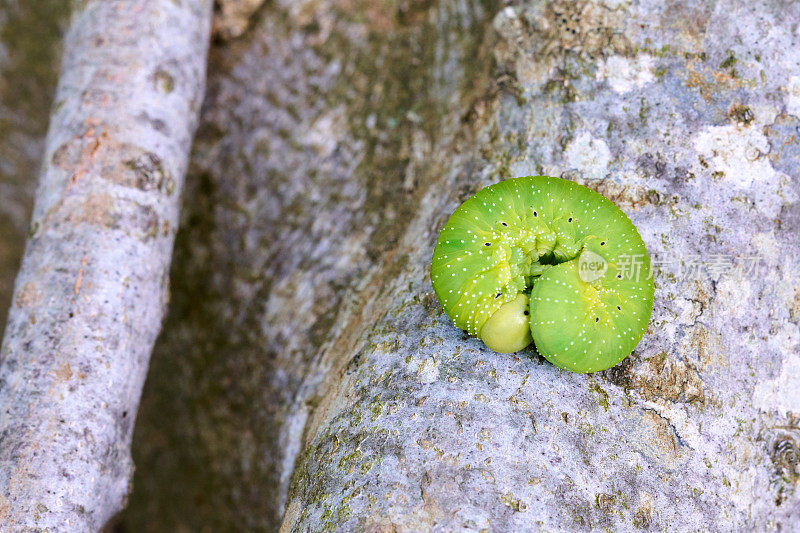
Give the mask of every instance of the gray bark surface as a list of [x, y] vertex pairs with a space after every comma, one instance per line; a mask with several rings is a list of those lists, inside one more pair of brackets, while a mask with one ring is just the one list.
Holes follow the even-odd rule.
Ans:
[[[135, 436], [136, 486], [125, 521], [131, 530], [226, 528], [296, 531], [385, 531], [690, 530], [791, 529], [800, 519], [800, 405], [800, 266], [798, 262], [800, 89], [795, 4], [776, 2], [663, 2], [284, 1], [262, 7], [239, 38], [219, 43], [212, 55], [210, 89], [190, 170], [186, 205], [173, 268], [174, 297], [165, 331], [157, 346]], [[616, 369], [588, 376], [562, 372], [528, 350], [512, 356], [495, 354], [456, 329], [443, 313], [430, 287], [428, 264], [437, 233], [455, 207], [479, 188], [506, 178], [537, 173], [565, 176], [602, 192], [631, 216], [658, 266], [653, 323], [638, 349]]]
[[152, 346], [160, 329], [167, 302], [167, 277], [178, 218], [179, 199], [204, 85], [211, 8], [210, 1], [135, 0], [112, 2], [92, 0], [77, 4], [65, 39], [64, 56], [47, 138], [30, 231], [15, 289], [0, 356], [0, 530], [98, 530], [126, 504], [132, 472], [129, 443]]
[[[493, 21], [501, 40], [495, 49], [498, 62], [514, 77], [516, 94], [502, 97], [477, 138], [487, 164], [472, 174], [455, 161], [439, 187], [428, 195], [395, 252], [408, 261], [395, 277], [378, 276], [388, 297], [379, 303], [363, 297], [375, 322], [361, 320], [363, 334], [327, 352], [328, 385], [306, 427], [283, 524], [286, 531], [354, 530], [409, 531], [583, 529], [691, 531], [696, 530], [795, 529], [800, 519], [800, 496], [797, 491], [799, 427], [798, 242], [798, 126], [796, 4], [736, 2], [710, 4], [648, 2], [523, 4], [504, 8]], [[530, 173], [567, 175], [601, 191], [629, 213], [660, 267], [656, 280], [656, 302], [651, 327], [635, 353], [618, 367], [597, 375], [570, 375], [524, 352], [512, 357], [493, 353], [454, 329], [430, 292], [427, 268], [435, 237], [447, 213], [464, 198], [462, 187]], [[757, 270], [748, 272], [741, 262], [755, 255]]]

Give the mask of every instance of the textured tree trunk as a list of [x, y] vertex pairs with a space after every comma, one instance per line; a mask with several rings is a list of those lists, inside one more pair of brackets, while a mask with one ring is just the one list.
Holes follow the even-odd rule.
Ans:
[[[522, 531], [579, 529], [731, 530], [797, 527], [800, 514], [798, 479], [800, 384], [798, 232], [800, 228], [797, 60], [797, 5], [774, 2], [665, 3], [642, 1], [632, 3], [532, 2], [504, 8], [493, 21], [501, 42], [494, 48], [499, 64], [514, 80], [483, 123], [476, 120], [479, 173], [449, 152], [424, 159], [429, 168], [446, 159], [437, 186], [424, 191], [413, 218], [392, 254], [406, 259], [401, 267], [371, 273], [374, 292], [363, 291], [351, 314], [338, 317], [348, 325], [324, 354], [326, 381], [306, 426], [283, 523], [284, 531], [361, 530], [383, 531], [452, 530]], [[468, 188], [531, 173], [564, 175], [600, 190], [630, 214], [660, 268], [656, 278], [656, 305], [649, 331], [633, 355], [617, 368], [595, 375], [571, 375], [535, 357], [530, 350], [511, 356], [493, 353], [452, 326], [429, 289], [428, 264], [438, 229]]]
[[167, 276], [177, 224], [180, 193], [203, 91], [211, 9], [209, 0], [93, 0], [77, 4], [66, 39], [63, 64], [51, 120], [28, 241], [16, 285], [0, 357], [0, 530], [98, 530], [126, 504], [132, 472], [129, 448], [133, 425], [152, 347], [161, 326], [167, 300]]
[[[799, 82], [796, 4], [777, 2], [545, 2], [278, 0], [259, 10], [250, 29], [215, 47], [209, 95], [191, 167], [188, 196], [173, 272], [175, 294], [167, 326], [156, 350], [136, 436], [136, 487], [126, 521], [131, 530], [197, 528], [305, 531], [727, 530], [794, 527], [799, 515], [800, 280]], [[632, 217], [658, 266], [653, 322], [640, 347], [618, 367], [595, 375], [575, 375], [557, 369], [529, 350], [511, 356], [492, 353], [451, 325], [431, 291], [428, 264], [437, 233], [455, 207], [480, 187], [509, 177], [539, 173], [565, 176], [603, 192]]]

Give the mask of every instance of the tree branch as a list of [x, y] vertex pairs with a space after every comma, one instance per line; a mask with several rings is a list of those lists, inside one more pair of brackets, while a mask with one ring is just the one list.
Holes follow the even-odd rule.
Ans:
[[167, 302], [167, 275], [178, 217], [180, 193], [203, 91], [211, 6], [208, 0], [91, 0], [78, 7], [65, 40], [65, 55], [50, 126], [29, 238], [16, 286], [0, 358], [0, 522], [7, 531], [25, 528], [85, 530], [98, 529], [126, 503], [132, 470], [129, 448], [132, 429], [152, 347], [158, 334]]

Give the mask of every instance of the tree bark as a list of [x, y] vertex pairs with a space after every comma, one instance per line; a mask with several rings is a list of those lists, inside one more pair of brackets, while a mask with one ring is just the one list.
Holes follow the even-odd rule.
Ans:
[[[514, 78], [485, 123], [476, 120], [479, 173], [447, 152], [450, 167], [426, 194], [392, 256], [407, 258], [402, 269], [375, 271], [351, 314], [338, 319], [349, 324], [324, 354], [327, 381], [304, 430], [302, 451], [296, 465], [282, 529], [286, 531], [555, 530], [753, 530], [795, 528], [799, 521], [800, 368], [798, 231], [800, 227], [797, 126], [800, 106], [796, 73], [798, 6], [776, 3], [641, 2], [524, 2], [500, 10], [493, 22], [500, 39], [495, 51], [499, 66]], [[514, 356], [496, 354], [454, 328], [442, 312], [429, 286], [428, 265], [437, 233], [467, 189], [513, 176], [538, 173], [561, 175], [587, 184], [611, 198], [631, 216], [658, 264], [655, 311], [646, 338], [622, 365], [600, 374], [577, 375], [559, 370], [527, 350]]]
[[133, 472], [129, 449], [133, 425], [150, 354], [166, 310], [168, 273], [187, 161], [204, 87], [211, 6], [208, 0], [134, 0], [114, 1], [94, 0], [77, 4], [65, 42], [64, 58], [47, 139], [28, 241], [16, 285], [0, 356], [0, 517], [3, 530], [97, 530], [125, 505]]
[[[800, 81], [795, 78], [797, 6], [774, 2], [541, 2], [285, 0], [261, 8], [251, 29], [214, 49], [210, 91], [191, 168], [186, 209], [172, 273], [176, 286], [168, 323], [156, 350], [136, 437], [137, 486], [125, 522], [131, 530], [197, 528], [303, 531], [552, 530], [709, 530], [791, 528], [798, 518], [798, 366], [800, 306], [798, 143]], [[432, 293], [427, 268], [437, 234], [454, 208], [479, 188], [506, 178], [538, 172], [574, 179], [604, 193], [632, 217], [659, 267], [652, 326], [635, 352], [615, 369], [585, 377], [560, 371], [528, 350], [512, 356], [495, 354], [454, 328]]]

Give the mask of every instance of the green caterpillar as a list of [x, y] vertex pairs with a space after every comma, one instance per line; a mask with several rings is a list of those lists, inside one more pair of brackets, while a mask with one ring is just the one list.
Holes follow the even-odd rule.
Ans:
[[458, 327], [478, 337], [492, 350], [503, 353], [519, 351], [534, 342], [539, 353], [559, 368], [581, 373], [601, 371], [618, 364], [637, 346], [647, 328], [653, 307], [654, 289], [649, 255], [639, 233], [625, 214], [609, 200], [588, 188], [563, 179], [545, 176], [530, 176], [506, 180], [482, 189], [456, 209], [439, 235], [432, 258], [431, 277], [433, 288], [446, 313]]

